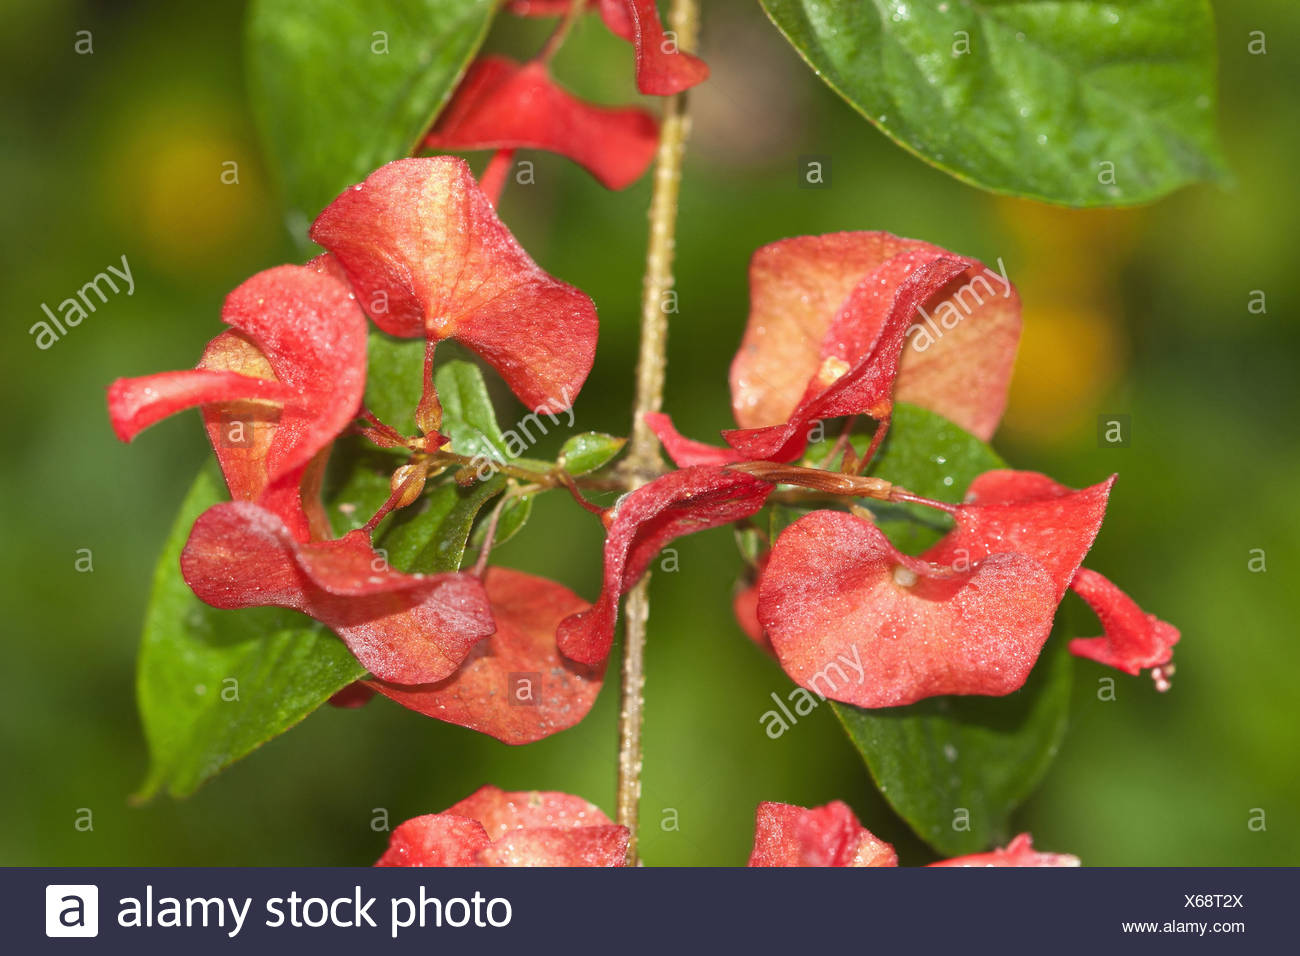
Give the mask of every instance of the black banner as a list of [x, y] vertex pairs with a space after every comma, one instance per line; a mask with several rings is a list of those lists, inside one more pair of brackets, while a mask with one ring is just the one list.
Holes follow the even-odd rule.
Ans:
[[6, 952], [263, 953], [289, 945], [322, 954], [389, 948], [412, 952], [471, 947], [476, 955], [564, 952], [618, 954], [673, 950], [784, 953], [824, 950], [934, 952], [939, 945], [1014, 953], [1109, 952], [1183, 952], [1270, 953], [1295, 951], [1296, 869], [655, 869], [546, 871], [497, 869], [12, 869], [1, 870]]

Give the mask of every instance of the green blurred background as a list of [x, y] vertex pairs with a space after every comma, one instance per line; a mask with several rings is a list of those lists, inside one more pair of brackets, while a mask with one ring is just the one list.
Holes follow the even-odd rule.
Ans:
[[[685, 433], [704, 436], [730, 424], [725, 372], [747, 314], [746, 261], [755, 247], [783, 236], [875, 227], [1006, 264], [1024, 299], [1026, 325], [1009, 414], [994, 445], [1014, 463], [1079, 487], [1120, 472], [1108, 519], [1090, 562], [1183, 631], [1173, 692], [1159, 697], [1148, 680], [1119, 677], [1117, 701], [1098, 699], [1100, 668], [1080, 662], [1069, 736], [1044, 785], [1019, 816], [1042, 848], [1075, 852], [1089, 864], [1300, 864], [1296, 713], [1300, 446], [1295, 440], [1300, 329], [1291, 319], [1296, 291], [1299, 6], [1244, 0], [1218, 6], [1223, 136], [1237, 182], [1232, 188], [1194, 187], [1143, 210], [1083, 213], [994, 197], [955, 182], [891, 145], [811, 76], [751, 3], [706, 3], [703, 48], [715, 78], [699, 91], [679, 228], [679, 312], [672, 327], [668, 407]], [[134, 702], [134, 657], [154, 560], [186, 486], [208, 452], [194, 413], [162, 424], [127, 448], [108, 429], [102, 390], [115, 377], [190, 366], [217, 328], [223, 294], [259, 268], [302, 258], [283, 232], [246, 107], [241, 54], [241, 4], [6, 2], [3, 54], [4, 310], [3, 564], [0, 568], [7, 639], [0, 864], [361, 864], [378, 857], [387, 839], [370, 828], [377, 807], [394, 820], [443, 808], [482, 784], [573, 791], [613, 810], [616, 691], [612, 681], [582, 726], [519, 750], [378, 701], [359, 711], [322, 710], [215, 779], [188, 801], [127, 805], [147, 760]], [[679, 543], [680, 571], [655, 575], [648, 676], [643, 854], [651, 864], [743, 864], [756, 803], [763, 798], [811, 805], [843, 797], [875, 833], [899, 842], [905, 864], [931, 858], [881, 801], [826, 707], [771, 742], [758, 718], [790, 682], [734, 626], [728, 601], [740, 561], [724, 529]], [[649, 183], [612, 195], [562, 159], [534, 153], [538, 185], [508, 188], [501, 215], [544, 267], [592, 294], [603, 318], [598, 364], [576, 407], [578, 428], [626, 432]], [[598, 589], [600, 529], [560, 499], [541, 501], [530, 529], [501, 549], [501, 562], [550, 574], [592, 598]], [[630, 98], [630, 50], [588, 17], [559, 58], [557, 73], [579, 92], [613, 101]], [[46, 352], [27, 334], [44, 301], [56, 303], [126, 253], [137, 281], [133, 297], [117, 296]], [[541, 24], [499, 25], [489, 45], [525, 54], [541, 40]], [[1097, 414], [1132, 415], [1131, 447], [1098, 448]], [[797, 156], [830, 156], [831, 189], [797, 189]], [[1266, 31], [1268, 54], [1247, 53], [1249, 31]], [[75, 31], [92, 30], [94, 54], [74, 53]], [[220, 183], [225, 161], [239, 163], [240, 185]], [[1267, 313], [1248, 311], [1252, 289], [1266, 292]], [[74, 569], [81, 548], [93, 551], [93, 573]], [[1264, 549], [1267, 571], [1249, 571], [1251, 549]], [[93, 832], [76, 828], [80, 808], [93, 811]], [[1247, 826], [1255, 807], [1266, 812], [1265, 831]]]

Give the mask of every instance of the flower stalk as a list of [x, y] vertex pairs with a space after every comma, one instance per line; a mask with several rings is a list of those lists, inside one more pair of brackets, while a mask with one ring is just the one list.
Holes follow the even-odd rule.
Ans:
[[[663, 305], [666, 293], [672, 289], [675, 236], [683, 158], [690, 127], [687, 93], [677, 93], [666, 100], [655, 164], [642, 302], [641, 322], [632, 436], [626, 464], [633, 489], [644, 482], [641, 475], [663, 469], [658, 440], [645, 421], [646, 414], [661, 411], [665, 378], [668, 320]], [[638, 811], [642, 785], [642, 732], [644, 701], [644, 656], [649, 610], [649, 573], [628, 593], [624, 606], [626, 618], [620, 704], [616, 822], [629, 829], [628, 864], [636, 865], [638, 858]], [[669, 12], [669, 26], [676, 34], [680, 50], [694, 50], [698, 32], [698, 0], [673, 0]]]

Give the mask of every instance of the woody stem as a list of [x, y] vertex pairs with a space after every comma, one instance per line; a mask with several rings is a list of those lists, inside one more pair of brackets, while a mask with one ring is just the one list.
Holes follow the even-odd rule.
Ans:
[[[649, 212], [649, 233], [643, 289], [640, 337], [632, 436], [626, 466], [632, 489], [645, 482], [638, 475], [662, 469], [658, 442], [643, 416], [661, 410], [666, 367], [667, 315], [663, 308], [664, 295], [671, 289], [676, 224], [683, 157], [690, 124], [686, 93], [678, 93], [666, 101], [655, 164], [653, 191]], [[626, 624], [622, 671], [616, 820], [629, 829], [628, 865], [636, 865], [638, 858], [638, 809], [641, 792], [643, 711], [644, 705], [644, 654], [649, 613], [648, 574], [628, 593], [624, 607]], [[680, 50], [694, 50], [698, 28], [698, 0], [672, 0], [669, 12], [669, 27], [676, 32]]]

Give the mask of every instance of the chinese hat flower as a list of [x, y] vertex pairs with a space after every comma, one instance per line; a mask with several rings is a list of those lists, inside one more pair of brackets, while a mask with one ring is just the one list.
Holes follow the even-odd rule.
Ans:
[[[117, 380], [108, 389], [109, 417], [119, 438], [129, 442], [145, 427], [186, 408], [201, 406], [209, 435], [233, 499], [265, 504], [283, 519], [296, 539], [306, 540], [324, 524], [323, 512], [299, 494], [310, 464], [355, 417], [360, 407], [365, 384], [366, 320], [347, 286], [320, 268], [286, 265], [260, 272], [229, 293], [221, 317], [232, 328], [210, 341], [196, 369]], [[233, 423], [243, 434], [234, 437], [227, 431]]]
[[335, 199], [314, 222], [310, 236], [333, 254], [371, 317], [382, 330], [399, 337], [424, 338], [428, 344], [426, 379], [432, 375], [432, 350], [438, 341], [456, 339], [494, 367], [522, 402], [537, 412], [556, 412], [571, 406], [592, 366], [598, 329], [594, 305], [584, 293], [542, 271], [503, 225], [463, 161], [450, 157], [402, 159], [385, 165]]
[[[788, 527], [774, 545], [760, 581], [756, 618], [785, 671], [800, 685], [827, 697], [863, 707], [902, 706], [930, 696], [953, 694], [1005, 695], [1022, 686], [1049, 635], [1057, 606], [1074, 580], [1101, 524], [1113, 479], [1076, 492], [1035, 473], [995, 470], [975, 479], [963, 504], [954, 508], [955, 529], [917, 559], [900, 553], [871, 521], [839, 511], [816, 510]], [[1128, 613], [1117, 615], [1123, 624], [1157, 629], [1158, 653], [1142, 642], [1143, 659], [1164, 662], [1178, 632], [1165, 623]], [[1086, 646], [1106, 648], [1142, 643], [1125, 629], [1107, 628], [1112, 637]], [[857, 683], [845, 679], [839, 660], [851, 660], [862, 668]]]
[[752, 476], [712, 466], [697, 466], [671, 472], [623, 496], [603, 517], [607, 528], [602, 591], [595, 605], [562, 621], [557, 635], [562, 653], [577, 661], [592, 664], [605, 660], [612, 643], [619, 599], [640, 579], [657, 553], [671, 541], [683, 535], [729, 523], [750, 516], [763, 506], [773, 486]]
[[604, 107], [586, 103], [564, 90], [551, 78], [546, 63], [538, 59], [522, 65], [501, 56], [489, 55], [474, 61], [452, 99], [423, 143], [425, 149], [440, 151], [533, 148], [562, 154], [587, 169], [604, 186], [618, 191], [641, 177], [653, 159], [658, 139], [658, 125], [649, 113], [636, 107]]
[[555, 630], [561, 621], [590, 607], [567, 588], [553, 581], [506, 568], [489, 567], [484, 582], [496, 630], [487, 640], [475, 645], [457, 671], [443, 681], [414, 687], [372, 679], [363, 685], [410, 709], [434, 718], [484, 732], [508, 744], [530, 743], [575, 725], [589, 713], [601, 688], [605, 662], [590, 666], [578, 664], [558, 652]]
[[[682, 438], [663, 414], [646, 417], [677, 464], [740, 462], [750, 460], [792, 461], [803, 453], [812, 424], [828, 418], [866, 414], [887, 425], [895, 400], [907, 400], [931, 409], [987, 439], [1002, 415], [1020, 329], [1020, 303], [1009, 281], [972, 259], [957, 256], [931, 245], [875, 231], [794, 238], [763, 247], [754, 255], [750, 268], [751, 310], [745, 335], [731, 368], [733, 411], [740, 428], [722, 433], [730, 448], [717, 448]], [[884, 439], [885, 426], [876, 433], [875, 444]]]
[[[810, 809], [782, 803], [762, 802], [757, 809], [754, 845], [748, 865], [755, 867], [897, 867], [898, 859], [893, 846], [877, 838], [861, 825], [849, 807], [841, 801], [833, 801], [824, 806]], [[1005, 847], [985, 853], [959, 857], [931, 864], [940, 867], [1077, 867], [1081, 862], [1072, 855], [1035, 852], [1029, 834], [1020, 834]]]
[[[667, 96], [683, 91], [707, 79], [709, 72], [707, 64], [692, 54], [679, 50], [663, 29], [654, 0], [596, 0], [595, 4], [604, 23], [611, 32], [634, 45], [636, 60], [636, 80], [639, 91], [646, 94]], [[567, 14], [573, 0], [511, 0], [509, 7], [512, 12], [525, 16], [554, 16]]]
[[[283, 266], [257, 274], [229, 294], [222, 317], [233, 329], [210, 342], [198, 369], [116, 381], [109, 389], [109, 414], [119, 435], [127, 440], [160, 418], [187, 407], [202, 406], [212, 441], [234, 501], [210, 508], [197, 519], [181, 556], [181, 572], [197, 597], [218, 608], [278, 606], [303, 612], [329, 626], [376, 677], [412, 684], [444, 679], [457, 669], [475, 643], [493, 633], [494, 625], [483, 585], [472, 574], [407, 575], [390, 568], [360, 529], [333, 541], [319, 498], [319, 481], [328, 447], [359, 410], [365, 381], [365, 319], [345, 284], [331, 274], [328, 261], [309, 267]], [[232, 416], [249, 417], [250, 441], [232, 443], [225, 431]]]
[[597, 807], [580, 798], [559, 792], [507, 792], [487, 785], [442, 813], [424, 815], [405, 821], [393, 831], [388, 848], [375, 865], [416, 867], [495, 866], [608, 867], [625, 865], [629, 836], [627, 828], [615, 825]]

